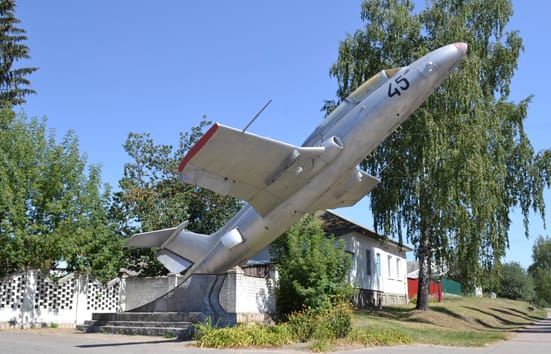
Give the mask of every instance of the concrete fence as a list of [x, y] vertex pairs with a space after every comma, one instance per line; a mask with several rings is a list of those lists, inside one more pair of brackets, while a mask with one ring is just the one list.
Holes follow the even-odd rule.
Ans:
[[[179, 287], [181, 282], [181, 276], [176, 274], [163, 277], [145, 278], [130, 277], [124, 274], [103, 285], [85, 273], [73, 273], [59, 279], [55, 279], [35, 269], [10, 275], [0, 279], [0, 328], [14, 327], [23, 328], [49, 326], [72, 327], [92, 318], [92, 313], [107, 313], [131, 311], [151, 302]], [[217, 299], [222, 310], [236, 318], [237, 322], [260, 321], [275, 311], [275, 300], [273, 294], [273, 279], [248, 276], [238, 267], [225, 274]], [[212, 294], [199, 294], [199, 296], [212, 296]]]
[[92, 279], [86, 274], [73, 273], [56, 280], [37, 270], [27, 270], [29, 271], [12, 274], [0, 280], [0, 327], [31, 327], [55, 325], [64, 327], [73, 326], [91, 318], [92, 312], [116, 312], [121, 310], [120, 297], [120, 278], [115, 279], [107, 284], [102, 284]]

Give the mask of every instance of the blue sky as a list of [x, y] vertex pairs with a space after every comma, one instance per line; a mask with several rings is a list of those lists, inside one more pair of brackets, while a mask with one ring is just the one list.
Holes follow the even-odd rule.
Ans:
[[[47, 1], [18, 0], [16, 15], [26, 30], [32, 59], [24, 64], [41, 68], [29, 78], [37, 93], [21, 108], [30, 116], [47, 116], [49, 126], [61, 136], [71, 128], [79, 136], [81, 152], [88, 154], [88, 162], [102, 165], [104, 181], [116, 187], [128, 159], [122, 147], [129, 132], [150, 132], [157, 143], [177, 145], [180, 132], [186, 132], [205, 115], [211, 120], [239, 128], [243, 127], [270, 98], [274, 101], [248, 131], [294, 144], [300, 144], [324, 117], [320, 110], [324, 100], [334, 98], [338, 83], [328, 73], [330, 65], [336, 60], [339, 40], [363, 26], [359, 15], [361, 0], [257, 1], [248, 0], [220, 1], [207, 0], [199, 1], [92, 0], [84, 1], [54, 0]], [[547, 114], [551, 109], [547, 81], [543, 78], [551, 52], [548, 45], [550, 30], [544, 27], [551, 5], [546, 2], [514, 0], [515, 13], [508, 29], [519, 30], [525, 46], [512, 87], [512, 98], [516, 100], [535, 95], [525, 126], [536, 151], [551, 147], [550, 130]], [[534, 215], [531, 219], [529, 240], [525, 239], [521, 218], [516, 213], [510, 235], [511, 246], [506, 261], [518, 261], [526, 268], [531, 262], [531, 249], [537, 235], [548, 235], [540, 218]], [[364, 199], [354, 207], [337, 210], [340, 215], [372, 228], [368, 199]], [[547, 224], [551, 224], [551, 192], [545, 191], [548, 208]]]

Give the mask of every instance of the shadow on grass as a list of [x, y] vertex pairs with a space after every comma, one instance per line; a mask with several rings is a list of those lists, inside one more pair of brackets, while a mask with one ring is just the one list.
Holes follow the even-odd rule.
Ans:
[[[505, 309], [509, 311], [510, 311], [511, 314], [515, 313], [517, 316], [522, 317], [530, 321], [539, 321], [543, 319], [543, 318], [536, 316], [532, 316], [524, 312], [514, 308], [509, 308], [511, 307]], [[499, 311], [503, 311], [505, 310], [501, 310], [495, 309], [494, 310]]]
[[[464, 308], [479, 312], [495, 319], [496, 321], [505, 326], [510, 326], [521, 327], [529, 324], [525, 322], [516, 322], [500, 316], [495, 313], [488, 311], [483, 310], [480, 308], [469, 307], [467, 306], [463, 306]], [[486, 324], [487, 327], [492, 328], [497, 328], [506, 330], [507, 328], [493, 326], [488, 324]], [[484, 321], [476, 319], [478, 323], [484, 323]], [[512, 316], [519, 317], [518, 314], [512, 314]], [[505, 313], [502, 311], [498, 311], [496, 312]], [[511, 313], [506, 313], [509, 314]]]
[[359, 310], [355, 311], [356, 314], [385, 319], [399, 321], [414, 323], [434, 324], [433, 322], [415, 315], [420, 311], [412, 308], [390, 307], [386, 307], [381, 310]]
[[452, 317], [456, 319], [459, 319], [463, 321], [467, 321], [467, 319], [462, 315], [458, 313], [453, 311], [448, 308], [440, 306], [434, 306], [430, 308], [432, 309], [430, 310], [441, 313], [448, 316]]
[[511, 330], [511, 328], [495, 326], [490, 324], [485, 321], [481, 319], [475, 319], [473, 320], [485, 329], [480, 330], [482, 331], [495, 332], [510, 332]]
[[[505, 315], [512, 316], [516, 317], [527, 322], [534, 322], [540, 319], [536, 318], [533, 318], [520, 311], [510, 311], [510, 309], [490, 308], [490, 310], [495, 311], [501, 313]], [[527, 324], [529, 323], [525, 323], [523, 324]]]
[[133, 341], [114, 343], [106, 343], [90, 344], [86, 344], [78, 345], [75, 347], [84, 349], [91, 348], [114, 347], [142, 345], [160, 344], [165, 343], [178, 343], [184, 341], [177, 339], [170, 340], [162, 340], [140, 341]]

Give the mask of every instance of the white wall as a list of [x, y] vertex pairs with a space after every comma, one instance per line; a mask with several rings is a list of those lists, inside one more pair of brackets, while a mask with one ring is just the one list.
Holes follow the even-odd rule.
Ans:
[[[95, 281], [85, 274], [71, 274], [58, 280], [53, 280], [43, 273], [35, 270], [18, 273], [0, 279], [0, 328], [15, 327], [39, 327], [54, 324], [63, 327], [72, 327], [92, 318], [92, 313], [109, 313], [125, 311], [143, 305], [173, 289], [180, 283], [181, 276], [173, 274], [166, 277], [142, 278], [129, 278], [125, 276], [113, 280], [106, 285]], [[275, 312], [274, 277], [260, 278], [244, 275], [242, 270], [238, 267], [228, 272], [219, 296], [220, 305], [230, 314], [235, 314], [238, 322], [263, 321]]]
[[[338, 237], [346, 242], [345, 250], [355, 255], [355, 271], [353, 270], [351, 274], [351, 280], [353, 284], [359, 288], [364, 289], [392, 294], [407, 295], [407, 263], [404, 251], [399, 251], [397, 245], [390, 243], [382, 243], [372, 238], [355, 232]], [[380, 277], [377, 273], [377, 254], [380, 254]], [[370, 258], [368, 267], [367, 251], [369, 251]]]
[[105, 286], [90, 279], [84, 274], [70, 274], [56, 281], [50, 279], [47, 275], [36, 270], [29, 271], [16, 273], [0, 279], [0, 327], [38, 327], [54, 324], [64, 327], [76, 325], [90, 319], [93, 312], [116, 312], [120, 309], [119, 286], [118, 278]]
[[267, 278], [252, 277], [244, 275], [242, 270], [238, 267], [236, 267], [227, 272], [227, 276], [220, 292], [219, 299], [220, 304], [227, 313], [233, 313], [237, 314], [237, 322], [248, 322], [250, 321], [261, 322], [268, 319], [270, 315], [274, 314], [276, 305], [275, 299], [274, 288], [275, 280], [273, 275]]

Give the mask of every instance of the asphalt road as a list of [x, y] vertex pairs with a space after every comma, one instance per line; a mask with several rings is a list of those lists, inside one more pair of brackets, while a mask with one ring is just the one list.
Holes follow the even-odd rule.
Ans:
[[[72, 330], [61, 329], [57, 330], [0, 330], [0, 353], [13, 354], [48, 354], [52, 353], [75, 354], [92, 353], [96, 354], [109, 353], [124, 354], [128, 353], [137, 354], [177, 353], [186, 354], [251, 353], [277, 353], [296, 354], [301, 352], [299, 348], [267, 350], [218, 350], [197, 348], [189, 343], [166, 339], [150, 337], [76, 333]], [[465, 348], [419, 345], [390, 347], [370, 348], [340, 352], [337, 353], [354, 353], [365, 352], [369, 354], [391, 354], [395, 353], [422, 354], [442, 353], [461, 354], [487, 354], [491, 353], [508, 354], [547, 354], [551, 353], [551, 312], [547, 319], [517, 334], [509, 340], [483, 348]]]

